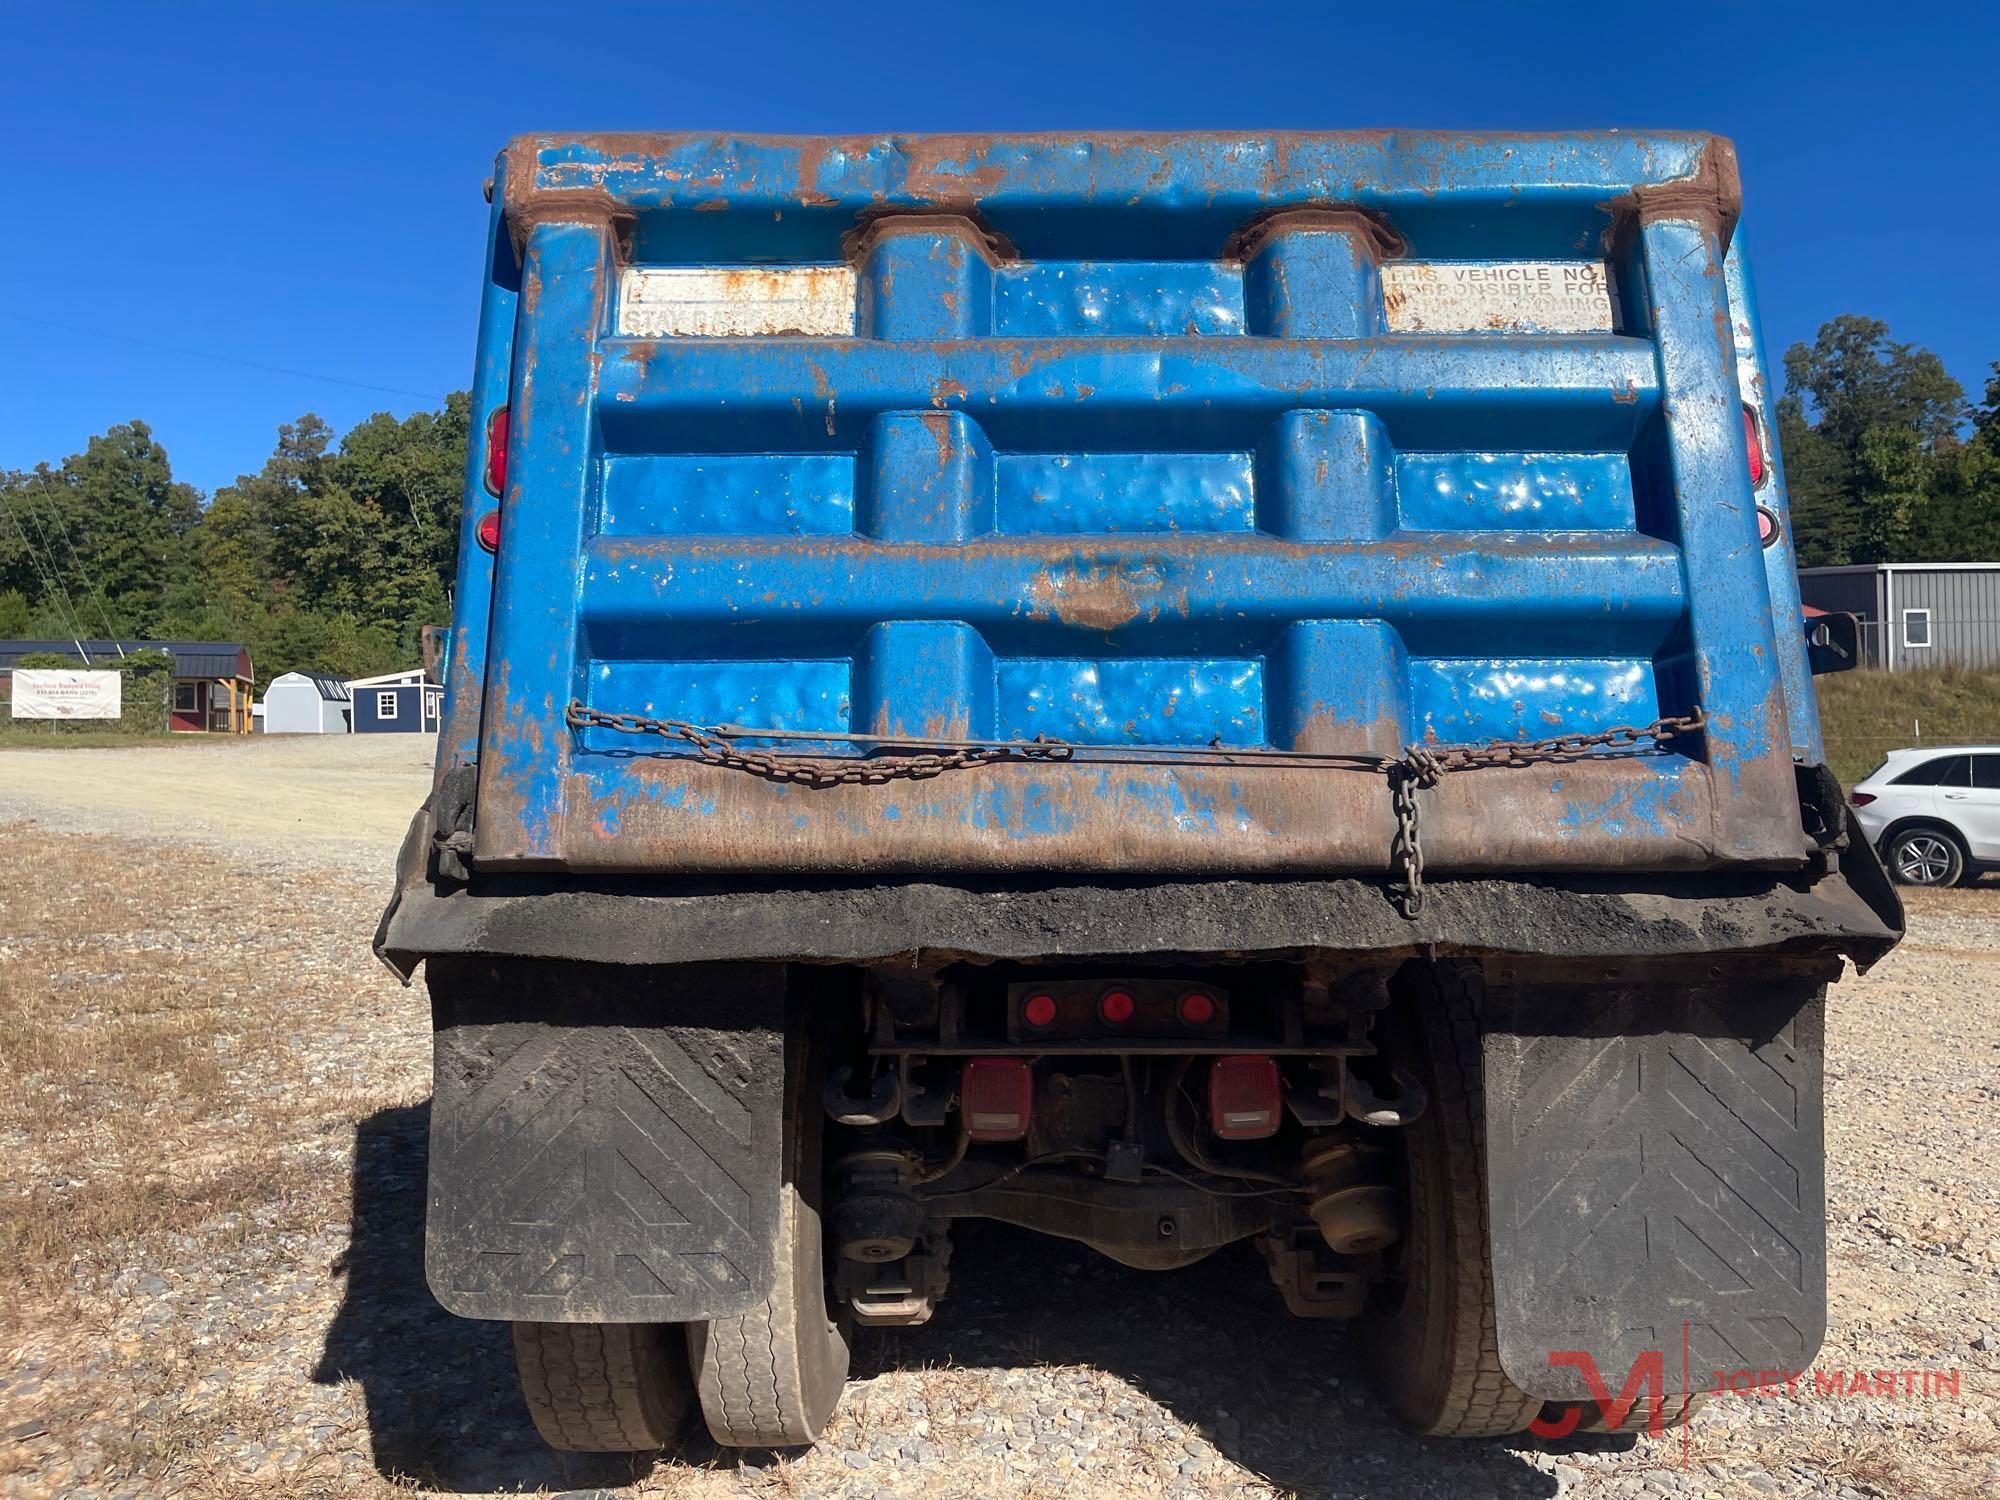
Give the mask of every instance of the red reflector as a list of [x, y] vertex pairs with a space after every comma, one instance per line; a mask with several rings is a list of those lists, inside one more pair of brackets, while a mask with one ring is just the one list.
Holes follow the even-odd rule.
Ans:
[[1023, 1060], [1008, 1058], [981, 1058], [966, 1062], [961, 1083], [961, 1104], [967, 1136], [976, 1141], [1017, 1141], [1026, 1135], [1033, 1104], [1033, 1082], [1029, 1065]]
[[1101, 998], [1099, 1004], [1100, 1015], [1105, 1022], [1116, 1025], [1123, 1024], [1131, 1019], [1135, 1011], [1135, 1001], [1130, 993], [1114, 989], [1105, 993]]
[[1765, 466], [1758, 419], [1754, 410], [1747, 403], [1742, 409], [1750, 479], [1753, 487], [1761, 486], [1764, 480]]
[[1035, 994], [1028, 997], [1023, 1004], [1023, 1019], [1031, 1026], [1042, 1028], [1053, 1024], [1057, 1016], [1057, 1005], [1052, 996], [1045, 994]]
[[1195, 991], [1184, 995], [1179, 1002], [1178, 1013], [1183, 1023], [1192, 1026], [1204, 1025], [1212, 1021], [1216, 1013], [1216, 1006], [1213, 997], [1203, 992]]
[[488, 492], [497, 497], [503, 494], [506, 480], [509, 431], [509, 409], [503, 405], [492, 413], [487, 424], [484, 484]]
[[1269, 1137], [1278, 1129], [1282, 1102], [1279, 1070], [1273, 1058], [1259, 1056], [1218, 1057], [1209, 1074], [1210, 1123], [1216, 1135], [1223, 1140], [1248, 1140]]
[[1757, 509], [1760, 543], [1767, 547], [1777, 540], [1778, 533], [1778, 524], [1774, 515], [1760, 505]]
[[1875, 794], [1857, 792], [1850, 795], [1848, 800], [1853, 807], [1864, 807], [1877, 800]]
[[491, 510], [481, 516], [476, 527], [477, 540], [484, 549], [490, 552], [497, 552], [500, 536], [500, 516], [498, 510]]

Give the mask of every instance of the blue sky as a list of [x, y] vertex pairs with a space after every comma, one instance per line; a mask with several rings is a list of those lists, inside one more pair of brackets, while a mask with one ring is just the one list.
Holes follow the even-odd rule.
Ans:
[[2000, 351], [1999, 6], [1966, 4], [1711, 4], [1242, 3], [767, 5], [53, 5], [0, 0], [0, 137], [8, 141], [0, 256], [0, 467], [58, 459], [110, 424], [140, 416], [152, 423], [182, 476], [208, 491], [263, 462], [278, 424], [310, 409], [342, 429], [373, 411], [423, 408], [469, 379], [483, 219], [479, 188], [504, 140], [525, 130], [679, 128], [783, 133], [1084, 128], [1681, 127], [1730, 133], [1741, 149], [1756, 273], [1772, 356], [1843, 310], [1883, 317], [1898, 337], [1934, 348], [1975, 395]]

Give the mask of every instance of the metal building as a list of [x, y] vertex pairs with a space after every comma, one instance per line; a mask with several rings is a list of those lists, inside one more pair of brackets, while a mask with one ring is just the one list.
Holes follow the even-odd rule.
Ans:
[[263, 731], [268, 734], [349, 733], [352, 728], [351, 695], [345, 682], [329, 673], [289, 672], [270, 680], [263, 702]]
[[1824, 610], [1853, 613], [1860, 618], [1864, 665], [1889, 671], [1945, 665], [2000, 666], [2000, 562], [1946, 563], [1889, 563], [1800, 569], [1802, 602]]

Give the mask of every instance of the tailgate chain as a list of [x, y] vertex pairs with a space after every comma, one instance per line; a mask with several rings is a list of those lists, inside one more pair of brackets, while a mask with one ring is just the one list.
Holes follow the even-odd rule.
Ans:
[[876, 785], [898, 780], [926, 780], [950, 770], [1009, 760], [1062, 761], [1072, 758], [1074, 747], [1063, 742], [1043, 740], [970, 745], [944, 752], [903, 753], [863, 758], [763, 752], [739, 748], [732, 741], [739, 737], [765, 737], [761, 732], [733, 726], [703, 726], [680, 720], [601, 712], [572, 700], [564, 715], [571, 728], [599, 727], [627, 734], [651, 734], [690, 745], [702, 761], [725, 768], [742, 770], [768, 780], [820, 788], [851, 784]]
[[[707, 726], [674, 719], [600, 711], [572, 699], [565, 709], [565, 722], [574, 729], [601, 728], [623, 734], [652, 735], [687, 744], [702, 761], [779, 782], [816, 788], [927, 779], [955, 769], [1007, 761], [1060, 762], [1073, 760], [1078, 748], [1098, 749], [1040, 737], [1031, 741], [959, 741], [944, 749], [936, 741], [758, 730], [735, 725]], [[1119, 763], [1168, 765], [1222, 757], [1229, 764], [1304, 762], [1326, 768], [1382, 774], [1389, 783], [1397, 826], [1391, 853], [1394, 895], [1403, 916], [1413, 919], [1422, 910], [1424, 861], [1421, 847], [1419, 790], [1431, 789], [1449, 772], [1574, 760], [1599, 749], [1634, 749], [1649, 741], [1658, 746], [1705, 729], [1706, 717], [1698, 707], [1686, 716], [1660, 718], [1645, 726], [1620, 725], [1596, 733], [1464, 747], [1409, 746], [1400, 757], [1226, 748], [1220, 745], [1176, 747], [1102, 747]], [[735, 739], [772, 737], [842, 741], [882, 747], [930, 746], [856, 758], [740, 749]]]

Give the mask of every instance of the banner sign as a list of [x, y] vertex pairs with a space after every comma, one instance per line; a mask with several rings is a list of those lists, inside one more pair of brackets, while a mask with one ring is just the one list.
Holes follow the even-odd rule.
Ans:
[[55, 669], [16, 669], [11, 673], [12, 713], [13, 719], [48, 720], [68, 719], [113, 720], [121, 718], [123, 673], [113, 670]]

